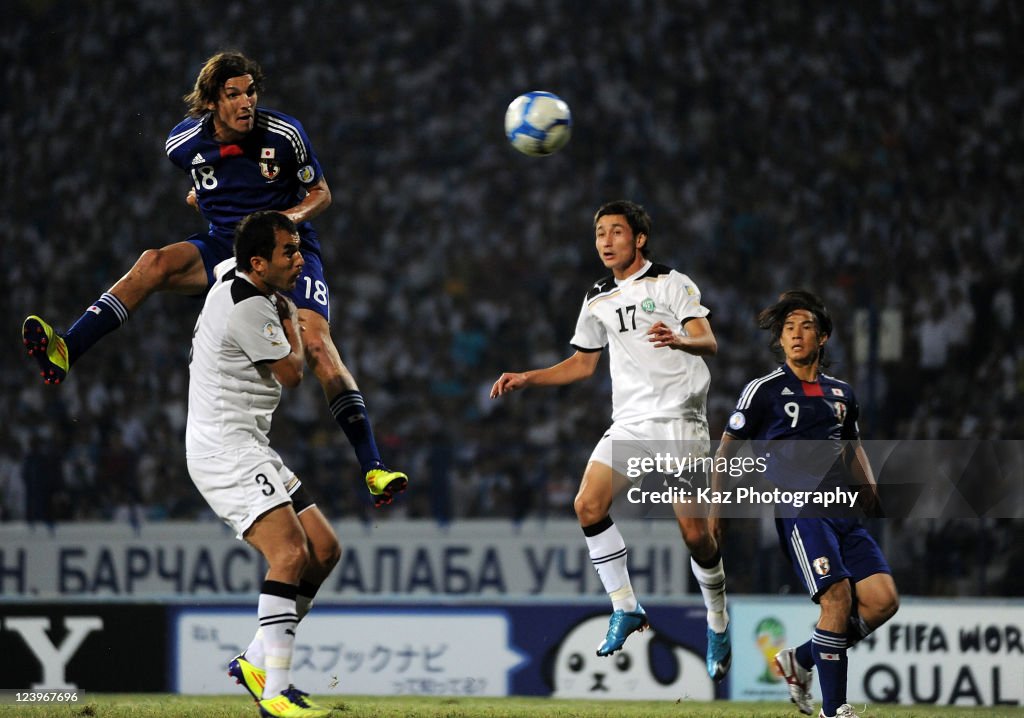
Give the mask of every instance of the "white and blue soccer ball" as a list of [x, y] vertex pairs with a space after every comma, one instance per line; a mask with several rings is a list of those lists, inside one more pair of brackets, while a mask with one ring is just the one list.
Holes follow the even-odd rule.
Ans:
[[521, 95], [513, 100], [508, 107], [505, 116], [505, 131], [507, 139], [515, 149], [529, 156], [547, 156], [557, 151], [569, 141], [572, 123], [571, 112], [567, 103], [555, 94], [544, 91], [532, 91]]

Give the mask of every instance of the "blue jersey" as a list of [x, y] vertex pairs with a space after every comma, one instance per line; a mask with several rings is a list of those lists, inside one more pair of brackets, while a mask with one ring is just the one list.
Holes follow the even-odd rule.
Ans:
[[[735, 410], [729, 419], [726, 433], [736, 439], [753, 441], [755, 451], [766, 457], [766, 477], [783, 489], [812, 490], [847, 489], [850, 476], [841, 457], [844, 442], [860, 438], [857, 423], [859, 408], [850, 384], [820, 373], [817, 382], [805, 382], [795, 376], [787, 364], [751, 382], [745, 387]], [[857, 519], [848, 517], [803, 518], [786, 511], [787, 515], [775, 519], [780, 542], [798, 576], [815, 601], [832, 583], [850, 578], [855, 583], [874, 574], [891, 572], [878, 545]]]
[[859, 409], [854, 393], [849, 384], [821, 373], [816, 382], [805, 382], [795, 376], [788, 365], [784, 364], [776, 370], [749, 383], [744, 389], [734, 412], [729, 418], [726, 433], [734, 438], [753, 441], [754, 452], [766, 456], [766, 477], [781, 488], [805, 490], [836, 488], [846, 488], [848, 482], [844, 464], [839, 460], [844, 441], [857, 439], [859, 435], [857, 424]]
[[[308, 189], [322, 179], [322, 170], [303, 127], [295, 118], [273, 110], [257, 107], [253, 129], [239, 143], [220, 143], [213, 137], [213, 115], [207, 114], [200, 118], [186, 118], [172, 130], [164, 147], [171, 162], [191, 175], [201, 214], [209, 223], [209, 235], [222, 260], [231, 256], [234, 228], [242, 218], [258, 210], [284, 210], [299, 204]], [[311, 224], [304, 222], [298, 225], [302, 253], [319, 252], [319, 240]]]

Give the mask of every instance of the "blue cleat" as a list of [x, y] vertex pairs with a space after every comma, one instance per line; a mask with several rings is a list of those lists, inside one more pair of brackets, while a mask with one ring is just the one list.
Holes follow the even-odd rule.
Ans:
[[599, 656], [608, 656], [621, 649], [627, 637], [635, 631], [643, 631], [649, 626], [645, 610], [638, 604], [636, 610], [628, 612], [621, 609], [615, 610], [610, 618], [608, 631], [604, 640], [595, 653]]
[[708, 642], [707, 646], [706, 663], [708, 674], [714, 681], [721, 681], [729, 671], [731, 664], [731, 644], [727, 627], [723, 633], [716, 633], [708, 626], [707, 633]]

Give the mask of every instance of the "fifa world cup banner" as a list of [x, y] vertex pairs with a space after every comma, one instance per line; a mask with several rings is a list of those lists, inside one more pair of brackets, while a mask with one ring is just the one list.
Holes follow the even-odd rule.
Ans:
[[[961, 706], [1024, 706], [1024, 601], [905, 599], [896, 615], [848, 653], [849, 668], [848, 695], [849, 703], [889, 703]], [[782, 648], [796, 646], [808, 640], [818, 616], [818, 609], [806, 599], [746, 599], [730, 602], [734, 664], [730, 673], [732, 699], [736, 700], [789, 700], [786, 684], [773, 670], [773, 657]], [[812, 692], [820, 703], [820, 689], [816, 682]]]

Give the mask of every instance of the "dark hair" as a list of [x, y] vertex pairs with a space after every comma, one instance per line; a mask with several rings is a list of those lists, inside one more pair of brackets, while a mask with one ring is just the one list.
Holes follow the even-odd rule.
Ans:
[[237, 51], [230, 50], [217, 53], [206, 60], [197, 77], [192, 91], [183, 97], [188, 107], [188, 115], [192, 117], [200, 117], [208, 111], [208, 104], [217, 102], [222, 88], [227, 80], [245, 75], [251, 75], [257, 92], [261, 91], [265, 77], [259, 64]]
[[251, 259], [257, 256], [271, 261], [276, 241], [276, 230], [283, 230], [293, 235], [297, 233], [297, 228], [293, 221], [285, 215], [276, 211], [265, 210], [256, 212], [244, 218], [236, 227], [234, 239], [234, 252], [238, 271], [248, 273], [252, 271]]
[[595, 229], [600, 218], [606, 215], [624, 215], [635, 237], [642, 234], [646, 235], [647, 241], [641, 248], [641, 252], [644, 257], [648, 256], [650, 241], [651, 219], [645, 208], [637, 203], [627, 200], [617, 200], [606, 203], [599, 208], [595, 214], [593, 222]]
[[[830, 336], [833, 329], [833, 323], [829, 312], [822, 299], [814, 293], [804, 290], [788, 290], [781, 294], [777, 302], [761, 311], [757, 318], [759, 328], [769, 330], [771, 335], [770, 349], [778, 356], [782, 354], [780, 339], [785, 320], [793, 311], [806, 310], [814, 317], [819, 335]], [[825, 348], [821, 347], [818, 360], [820, 366], [828, 366], [825, 357]]]

